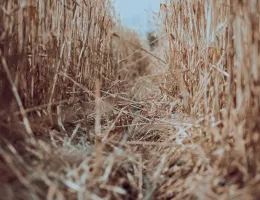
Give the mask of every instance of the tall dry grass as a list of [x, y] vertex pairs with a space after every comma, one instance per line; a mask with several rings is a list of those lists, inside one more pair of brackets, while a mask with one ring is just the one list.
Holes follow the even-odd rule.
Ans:
[[[260, 132], [259, 125], [259, 103], [260, 98], [259, 94], [259, 32], [259, 16], [260, 6], [259, 1], [252, 0], [246, 1], [202, 1], [198, 0], [188, 1], [171, 0], [166, 4], [161, 4], [161, 13], [165, 30], [168, 36], [168, 50], [166, 54], [168, 60], [169, 70], [166, 78], [166, 82], [162, 89], [169, 97], [182, 99], [183, 110], [204, 125], [203, 131], [211, 142], [207, 148], [214, 147], [215, 156], [211, 159], [214, 172], [228, 180], [239, 188], [248, 187], [248, 193], [250, 183], [255, 181], [259, 184], [259, 145]], [[205, 198], [205, 195], [195, 194], [199, 198]], [[255, 197], [243, 196], [242, 199]], [[171, 198], [176, 196], [173, 191]], [[225, 195], [221, 198], [230, 198]], [[255, 199], [259, 198], [259, 192]]]
[[[117, 49], [116, 52], [118, 63], [118, 75], [120, 79], [128, 83], [134, 83], [134, 79], [135, 80], [140, 76], [142, 76], [146, 74], [148, 69], [149, 63], [149, 58], [147, 54], [143, 49], [144, 43], [140, 38], [140, 36], [136, 32], [132, 30], [122, 26], [122, 27], [118, 26], [115, 37], [116, 38], [115, 45]], [[127, 86], [130, 87], [132, 86]]]
[[[35, 106], [67, 99], [67, 100], [79, 92], [79, 87], [69, 79], [71, 78], [91, 91], [87, 95], [91, 97], [91, 92], [94, 87], [95, 79], [99, 77], [104, 81], [103, 85], [110, 84], [106, 82], [115, 76], [116, 66], [112, 54], [111, 34], [114, 26], [110, 1], [32, 1], [28, 0], [16, 1], [6, 1], [2, 0], [1, 19], [1, 54], [6, 61], [10, 71], [17, 86], [23, 103], [26, 107]], [[1, 72], [2, 75], [7, 72]]]
[[[120, 93], [125, 92], [121, 82], [117, 80], [119, 73], [125, 83], [129, 77], [136, 77], [140, 73], [144, 73], [140, 67], [142, 53], [131, 54], [142, 45], [135, 32], [123, 31], [117, 31], [115, 24], [114, 12], [110, 1], [99, 0], [61, 1], [1, 0], [0, 19], [0, 147], [1, 198], [8, 199], [98, 199], [106, 198], [115, 199], [121, 198], [128, 199], [136, 198], [142, 187], [139, 167], [130, 160], [140, 159], [128, 149], [122, 152], [106, 143], [100, 143], [97, 133], [106, 133], [106, 138], [117, 123], [124, 125], [125, 121], [132, 121], [132, 116], [124, 112], [121, 105], [114, 106], [116, 98]], [[126, 62], [134, 66], [127, 73], [118, 71]], [[138, 169], [131, 172], [132, 168]]]
[[178, 96], [184, 99], [186, 111], [194, 115], [204, 114], [218, 117], [219, 113], [225, 102], [224, 97], [224, 86], [229, 73], [226, 73], [226, 59], [224, 50], [227, 48], [227, 36], [226, 31], [229, 21], [229, 7], [220, 2], [199, 1], [171, 1], [170, 6], [161, 5], [161, 11], [165, 16], [164, 22], [166, 31], [169, 36], [169, 54], [167, 51], [169, 66], [169, 78], [170, 77], [168, 90], [174, 97]]
[[[231, 25], [229, 35], [229, 47], [227, 56], [228, 60], [227, 67], [230, 77], [228, 84], [228, 108], [227, 110], [229, 114], [227, 118], [228, 120], [227, 124], [225, 124], [226, 132], [231, 131], [231, 135], [235, 138], [235, 143], [238, 150], [243, 159], [243, 163], [248, 174], [249, 179], [259, 174], [259, 167], [260, 159], [259, 151], [260, 137], [259, 116], [260, 112], [259, 105], [260, 101], [259, 84], [260, 79], [259, 74], [260, 69], [259, 52], [259, 44], [260, 39], [259, 36], [260, 30], [259, 21], [260, 3], [257, 1], [242, 2], [234, 1], [231, 4]], [[243, 17], [241, 17], [241, 10], [243, 13]]]
[[[26, 126], [27, 132], [32, 132], [27, 119], [27, 115], [35, 115], [35, 111], [48, 107], [48, 112], [50, 116], [51, 124], [55, 124], [52, 114], [57, 115], [57, 107], [62, 102], [66, 104], [72, 104], [80, 100], [89, 101], [95, 99], [94, 90], [96, 79], [100, 79], [102, 83], [102, 88], [110, 88], [112, 81], [116, 76], [117, 66], [113, 55], [112, 38], [112, 34], [114, 27], [113, 14], [113, 10], [109, 1], [34, 1], [27, 0], [17, 1], [7, 1], [1, 0], [0, 20], [1, 48], [1, 65], [0, 72], [2, 79], [1, 91], [2, 107], [7, 110], [4, 115], [8, 115], [13, 97], [12, 87], [16, 88], [15, 102], [18, 101], [20, 106], [19, 111], [22, 115]], [[12, 112], [17, 111], [15, 107]], [[8, 80], [5, 78], [9, 74]]]
[[[163, 28], [159, 32], [159, 47], [150, 52], [136, 33], [122, 27], [114, 16], [113, 6], [109, 0], [18, 1], [14, 0], [0, 0], [0, 184], [0, 199], [67, 199], [146, 199], [259, 199], [259, 62], [259, 4], [258, 0], [234, 1], [171, 0], [161, 5], [160, 16]], [[161, 51], [165, 51], [164, 58]]]

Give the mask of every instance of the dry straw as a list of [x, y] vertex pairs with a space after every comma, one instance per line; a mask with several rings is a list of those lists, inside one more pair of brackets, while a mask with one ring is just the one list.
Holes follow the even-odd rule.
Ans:
[[[169, 45], [170, 51], [166, 52], [169, 59], [169, 70], [165, 89], [168, 95], [181, 98], [184, 110], [196, 119], [203, 120], [205, 134], [209, 136], [216, 146], [213, 155], [217, 155], [211, 162], [212, 169], [205, 170], [212, 175], [217, 175], [223, 179], [223, 183], [228, 190], [232, 190], [232, 183], [240, 189], [247, 185], [245, 190], [241, 191], [241, 199], [250, 198], [247, 192], [250, 192], [250, 183], [258, 180], [259, 172], [259, 136], [260, 132], [259, 123], [259, 78], [259, 31], [259, 16], [260, 6], [259, 2], [254, 0], [244, 1], [186, 1], [172, 0], [168, 5], [161, 4], [161, 12], [164, 12], [164, 25], [166, 32], [169, 36]], [[214, 184], [208, 182], [217, 179], [210, 177], [202, 181], [198, 180], [197, 184], [208, 185], [204, 189], [194, 185], [194, 190], [187, 186], [187, 193], [183, 192], [179, 194], [173, 187], [172, 183], [166, 183], [162, 189], [161, 194], [167, 189], [173, 192], [165, 196], [178, 199], [191, 197], [191, 190], [198, 199], [213, 198], [219, 198], [215, 192], [222, 189], [214, 189]], [[218, 195], [223, 194], [222, 198], [229, 199], [223, 190]], [[181, 184], [185, 187], [185, 182], [176, 181], [176, 185]], [[183, 75], [179, 72], [184, 70], [188, 70]], [[259, 192], [255, 198], [259, 198]], [[203, 144], [207, 146], [207, 141]], [[251, 192], [258, 190], [252, 189]]]
[[0, 0], [0, 178], [0, 196], [7, 200], [18, 199], [61, 199], [96, 200], [105, 199], [260, 199], [259, 159], [260, 129], [259, 124], [260, 100], [259, 79], [260, 3], [256, 0], [241, 1], [179, 0], [172, 0], [161, 5], [160, 17], [160, 46], [151, 52], [145, 48], [137, 33], [121, 27], [119, 22], [115, 19], [111, 2], [107, 0], [42, 0]]

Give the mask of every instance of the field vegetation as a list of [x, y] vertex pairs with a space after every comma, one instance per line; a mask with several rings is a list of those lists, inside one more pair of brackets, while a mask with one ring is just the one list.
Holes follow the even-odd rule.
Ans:
[[128, 200], [173, 199], [228, 199], [255, 200], [260, 199], [260, 38], [260, 2], [256, 0], [169, 0], [160, 5], [160, 10], [155, 17], [158, 29], [155, 33], [148, 33], [146, 42], [135, 32], [122, 26], [113, 8], [111, 0], [0, 0], [0, 199], [11, 200], [38, 200], [43, 199], [52, 200], [75, 199], [79, 200], [124, 199]]

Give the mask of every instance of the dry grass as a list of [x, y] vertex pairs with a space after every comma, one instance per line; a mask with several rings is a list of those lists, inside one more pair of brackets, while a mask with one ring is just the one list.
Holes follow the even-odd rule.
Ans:
[[7, 200], [18, 199], [89, 199], [93, 200], [108, 199], [259, 199], [260, 182], [259, 171], [260, 156], [259, 151], [260, 138], [259, 117], [259, 81], [259, 19], [260, 3], [255, 0], [241, 1], [173, 0], [161, 5], [160, 17], [159, 47], [150, 52], [135, 32], [121, 27], [114, 17], [114, 12], [110, 1], [95, 0], [60, 1], [0, 0], [0, 172], [0, 197]]
[[[163, 90], [169, 97], [182, 99], [183, 111], [199, 121], [202, 126], [201, 130], [206, 136], [198, 146], [204, 154], [199, 158], [205, 161], [196, 160], [195, 165], [200, 165], [196, 173], [194, 166], [191, 174], [183, 180], [176, 180], [176, 185], [184, 187], [189, 191], [178, 194], [173, 181], [168, 180], [162, 185], [161, 194], [165, 194], [165, 190], [173, 192], [167, 196], [172, 198], [183, 194], [180, 198], [195, 197], [199, 199], [212, 198], [222, 198], [229, 199], [234, 198], [249, 199], [249, 195], [259, 190], [259, 110], [259, 95], [258, 90], [259, 74], [258, 48], [259, 40], [258, 36], [259, 32], [259, 2], [253, 0], [244, 2], [238, 1], [178, 1], [172, 1], [167, 5], [161, 5], [161, 11], [164, 16], [164, 26], [169, 39], [169, 51], [166, 52], [169, 64], [169, 70]], [[259, 198], [259, 194], [254, 194], [255, 199]], [[187, 184], [193, 184], [187, 188]]]

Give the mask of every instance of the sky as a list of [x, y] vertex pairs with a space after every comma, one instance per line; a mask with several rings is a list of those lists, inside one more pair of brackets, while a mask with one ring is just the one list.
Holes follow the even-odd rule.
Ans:
[[162, 2], [165, 0], [115, 0], [114, 6], [116, 11], [120, 16], [120, 18], [122, 22], [122, 24], [132, 29], [133, 29], [142, 35], [145, 35], [145, 33], [151, 30], [153, 30], [153, 23], [148, 21], [152, 21], [153, 12], [158, 12], [160, 8], [160, 2]]

